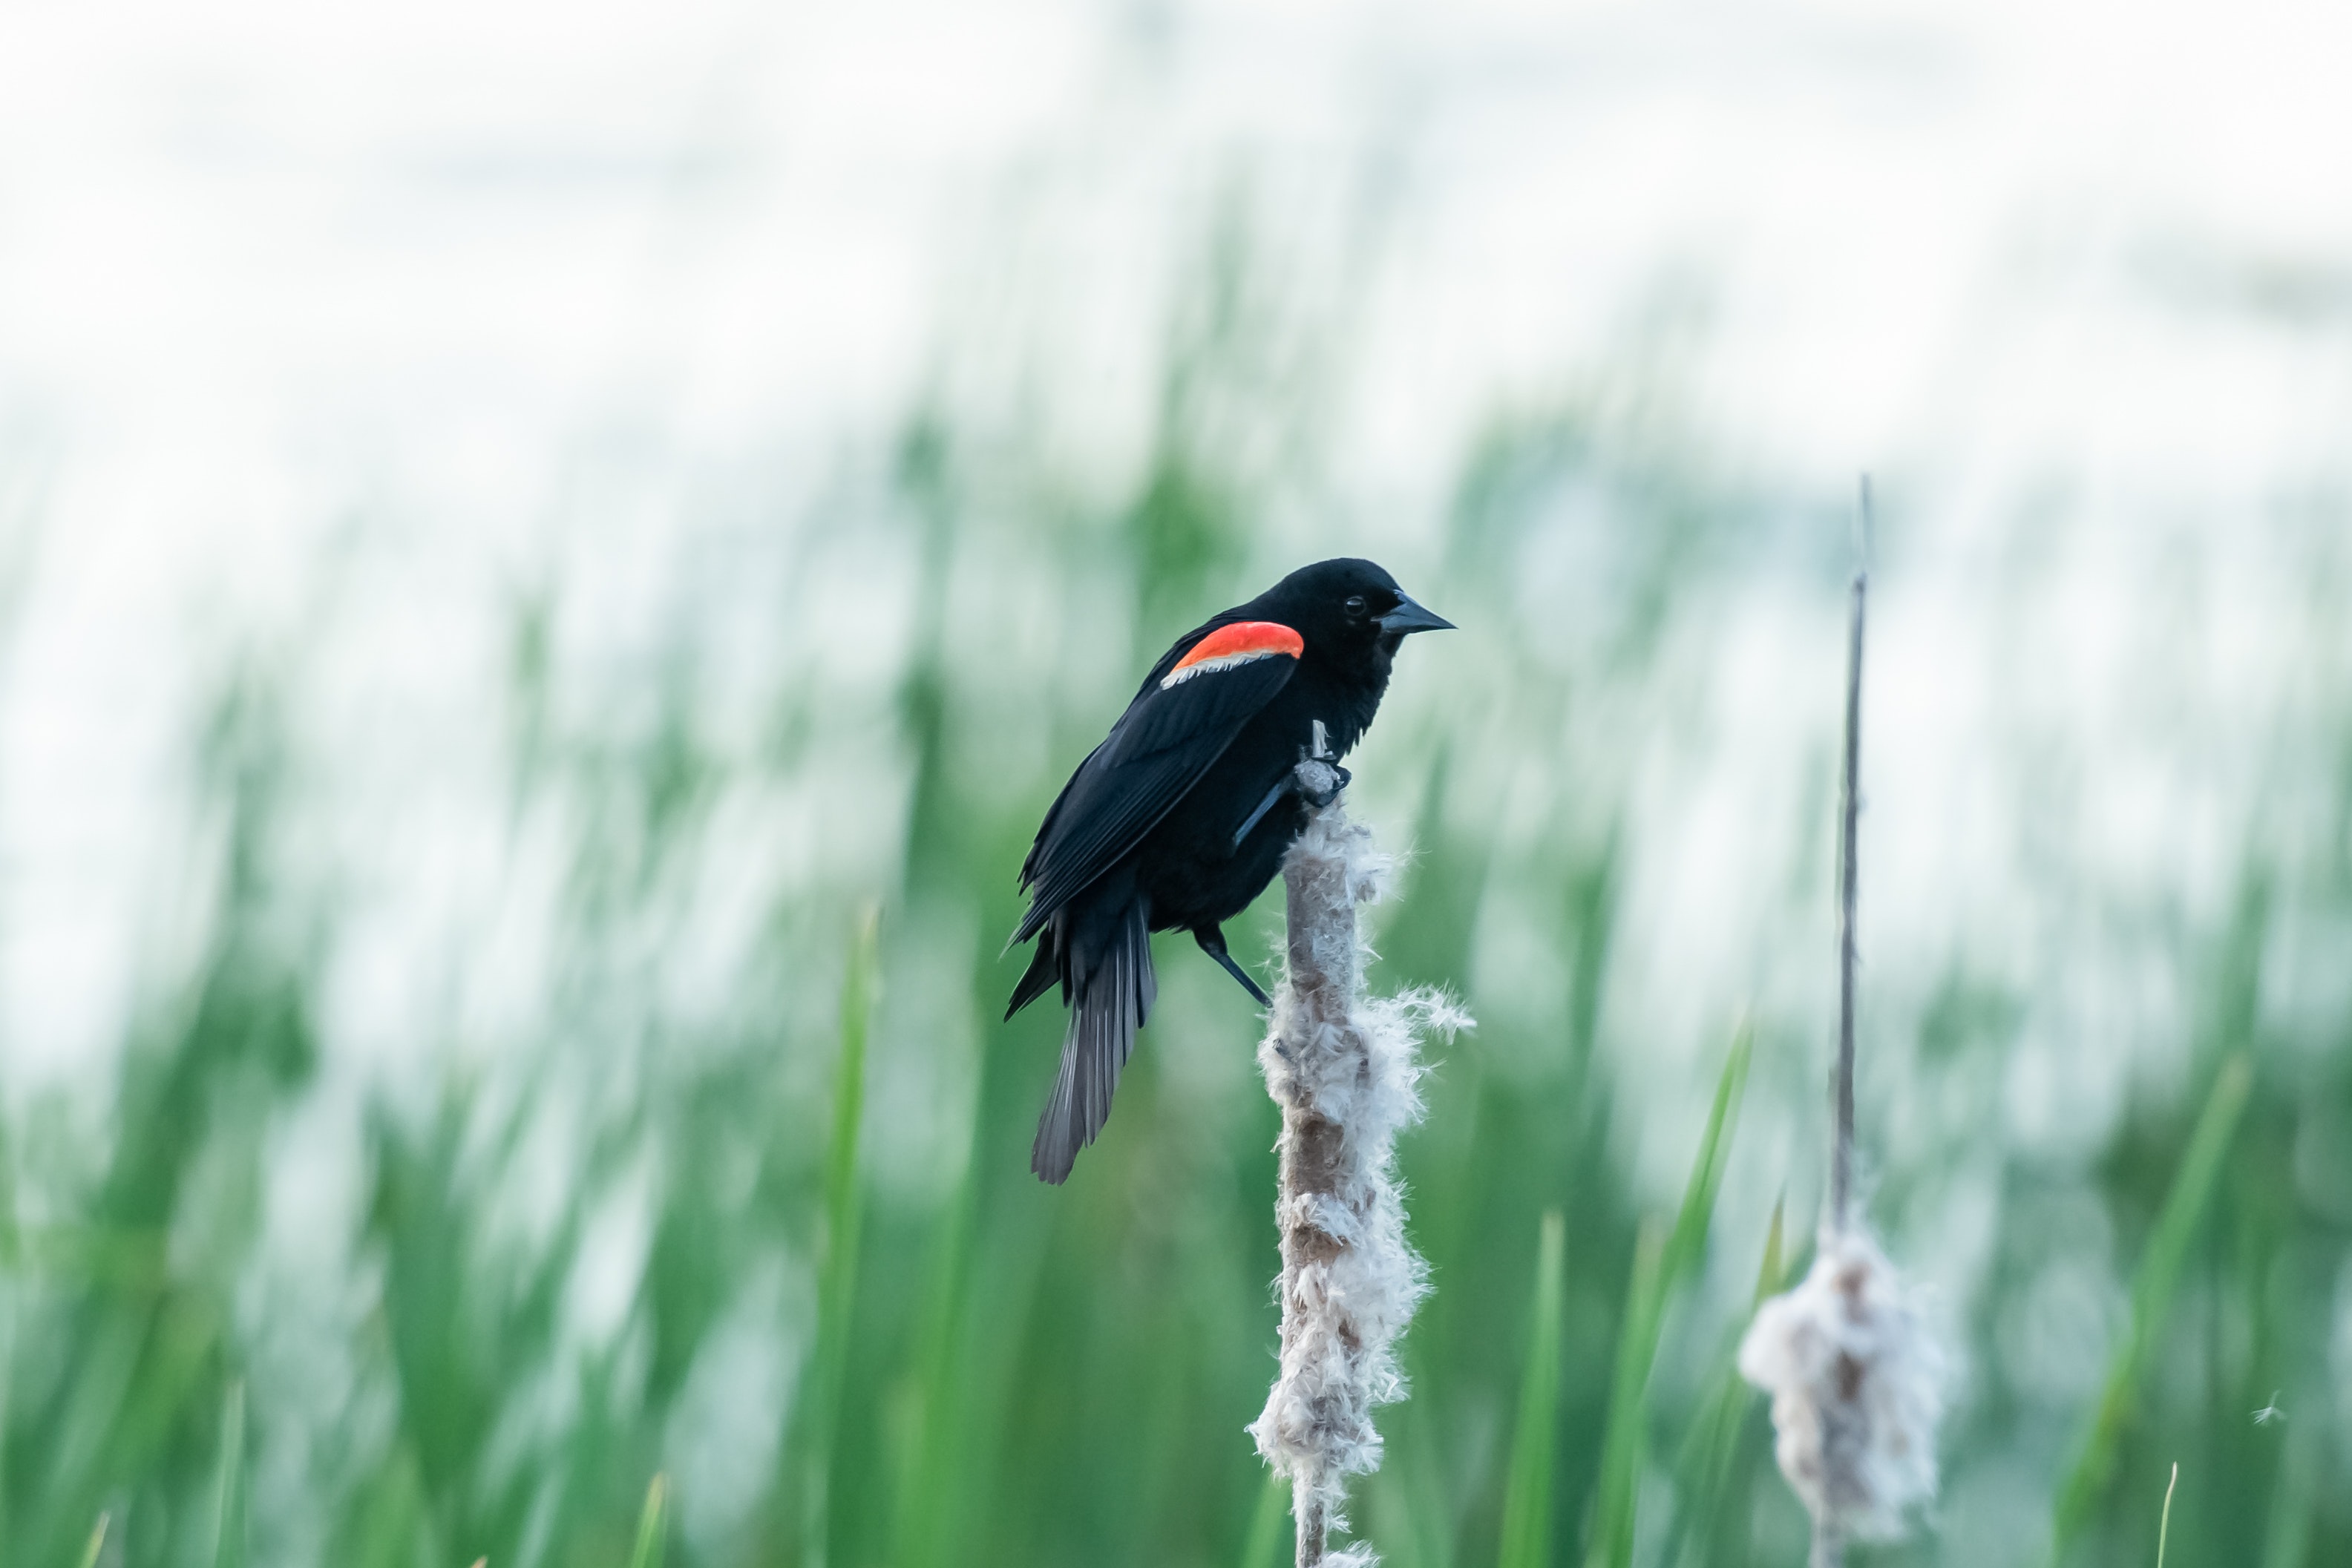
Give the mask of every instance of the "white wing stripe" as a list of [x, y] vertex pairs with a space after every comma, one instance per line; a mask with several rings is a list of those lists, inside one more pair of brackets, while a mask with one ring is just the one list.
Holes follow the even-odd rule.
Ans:
[[1202, 674], [1223, 670], [1275, 656], [1293, 657], [1286, 650], [1278, 647], [1245, 650], [1200, 660], [1173, 669], [1160, 684], [1161, 689], [1167, 689]]

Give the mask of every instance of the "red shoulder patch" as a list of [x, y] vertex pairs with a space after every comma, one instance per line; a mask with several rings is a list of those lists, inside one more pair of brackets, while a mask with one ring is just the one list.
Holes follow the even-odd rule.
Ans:
[[1278, 655], [1298, 658], [1303, 654], [1303, 637], [1290, 627], [1272, 622], [1243, 622], [1217, 628], [1203, 637], [1180, 659], [1160, 684], [1164, 689], [1198, 674]]

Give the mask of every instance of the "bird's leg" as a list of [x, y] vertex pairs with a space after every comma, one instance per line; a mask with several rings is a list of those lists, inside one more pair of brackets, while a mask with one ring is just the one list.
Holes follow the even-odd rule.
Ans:
[[1234, 850], [1281, 800], [1297, 787], [1295, 775], [1286, 774], [1267, 793], [1234, 834], [1232, 843]]
[[1299, 765], [1274, 785], [1233, 835], [1232, 847], [1237, 850], [1244, 839], [1286, 796], [1295, 792], [1304, 795], [1309, 804], [1318, 810], [1329, 804], [1351, 780], [1351, 772], [1333, 762], [1314, 758], [1303, 758]]
[[1195, 939], [1200, 947], [1234, 977], [1261, 1008], [1271, 1007], [1271, 998], [1229, 954], [1220, 927], [1214, 924], [1194, 929]]

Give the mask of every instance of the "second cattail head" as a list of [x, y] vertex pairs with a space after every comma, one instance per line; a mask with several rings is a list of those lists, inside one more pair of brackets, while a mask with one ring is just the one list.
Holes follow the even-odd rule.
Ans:
[[1907, 1510], [1934, 1497], [1937, 1480], [1934, 1434], [1942, 1412], [1945, 1360], [1910, 1289], [1868, 1235], [1851, 1230], [1824, 1234], [1817, 1258], [1803, 1281], [1761, 1306], [1739, 1349], [1741, 1375], [1770, 1394], [1779, 1466], [1820, 1527], [1839, 1538], [1885, 1539], [1902, 1534]]

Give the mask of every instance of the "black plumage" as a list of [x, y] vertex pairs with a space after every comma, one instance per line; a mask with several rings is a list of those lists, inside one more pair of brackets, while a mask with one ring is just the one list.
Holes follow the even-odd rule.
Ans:
[[1057, 1082], [1039, 1124], [1031, 1167], [1043, 1180], [1058, 1184], [1104, 1125], [1119, 1074], [1157, 994], [1148, 934], [1185, 929], [1264, 1006], [1267, 998], [1227, 953], [1220, 927], [1265, 890], [1306, 820], [1307, 805], [1290, 789], [1294, 768], [1309, 750], [1319, 720], [1332, 758], [1345, 757], [1374, 718], [1403, 636], [1451, 625], [1408, 598], [1385, 570], [1370, 561], [1340, 558], [1298, 570], [1256, 599], [1216, 616], [1180, 639], [1157, 662], [1109, 735], [1081, 764], [1047, 813], [1020, 873], [1032, 902], [1013, 942], [1038, 939], [1036, 953], [1011, 998], [1007, 1018], [1058, 984], [1071, 1013]]

